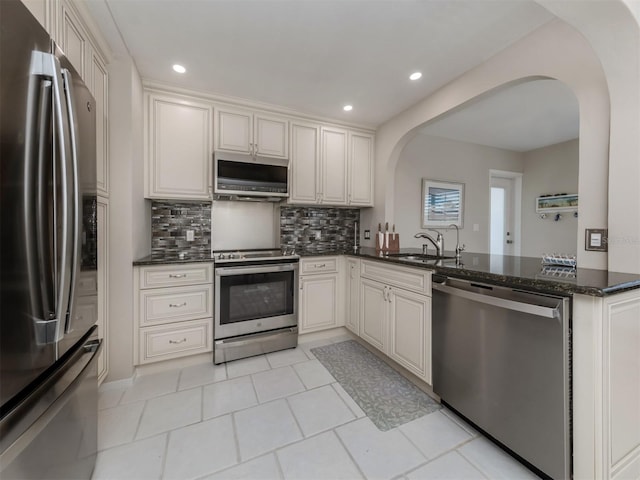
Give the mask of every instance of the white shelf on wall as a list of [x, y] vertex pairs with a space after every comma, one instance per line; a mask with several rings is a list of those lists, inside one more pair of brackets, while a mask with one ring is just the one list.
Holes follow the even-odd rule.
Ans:
[[559, 194], [555, 195], [550, 195], [540, 196], [536, 198], [536, 213], [548, 213], [571, 212], [576, 212], [578, 209], [578, 194]]

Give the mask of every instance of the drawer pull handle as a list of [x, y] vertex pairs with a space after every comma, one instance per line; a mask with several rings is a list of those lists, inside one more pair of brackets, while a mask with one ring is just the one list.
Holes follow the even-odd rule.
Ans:
[[172, 278], [184, 278], [188, 275], [186, 274], [169, 274], [169, 277]]
[[182, 338], [184, 339], [178, 341], [170, 340], [169, 341], [170, 344], [180, 344], [186, 342], [187, 340], [186, 338]]
[[183, 307], [187, 305], [187, 302], [183, 302], [182, 304], [174, 304], [170, 303], [169, 306], [170, 307], [175, 308], [179, 308]]
[[315, 264], [315, 266], [314, 264], [315, 268], [322, 268], [326, 267], [326, 264]]

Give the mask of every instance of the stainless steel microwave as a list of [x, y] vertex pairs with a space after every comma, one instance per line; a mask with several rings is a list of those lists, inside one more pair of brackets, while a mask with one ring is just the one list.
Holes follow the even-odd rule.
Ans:
[[248, 199], [265, 200], [281, 200], [289, 196], [288, 176], [288, 160], [271, 158], [235, 153], [220, 152], [216, 151], [213, 157], [213, 190], [214, 198], [226, 198], [242, 200]]

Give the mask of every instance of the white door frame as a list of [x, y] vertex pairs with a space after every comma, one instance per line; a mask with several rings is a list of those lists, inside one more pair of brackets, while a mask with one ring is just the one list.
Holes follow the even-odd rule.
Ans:
[[[513, 255], [520, 256], [521, 252], [522, 210], [522, 189], [523, 173], [517, 172], [489, 169], [489, 188], [491, 188], [491, 180], [494, 178], [505, 178], [513, 181], [514, 189], [514, 204], [513, 208], [514, 214], [514, 223], [513, 228], [514, 234]], [[489, 202], [488, 210], [489, 212], [489, 220], [488, 224], [490, 225], [491, 211], [491, 206]], [[489, 243], [490, 244], [491, 228], [488, 229]]]

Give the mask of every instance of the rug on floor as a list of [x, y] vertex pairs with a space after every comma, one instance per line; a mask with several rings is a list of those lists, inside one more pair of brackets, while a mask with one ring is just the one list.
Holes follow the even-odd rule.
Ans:
[[386, 431], [440, 409], [440, 405], [383, 361], [354, 340], [350, 340], [311, 349], [311, 351], [362, 409], [380, 431]]

